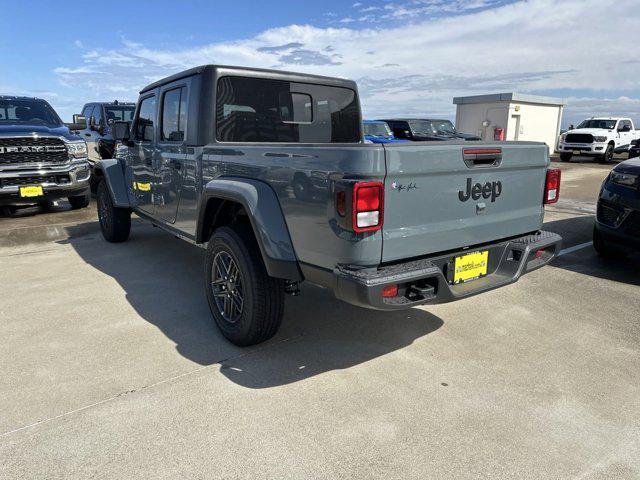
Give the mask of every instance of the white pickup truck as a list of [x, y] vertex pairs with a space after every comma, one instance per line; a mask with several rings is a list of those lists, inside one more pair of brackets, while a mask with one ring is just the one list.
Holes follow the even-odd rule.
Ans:
[[628, 152], [631, 142], [640, 138], [640, 130], [636, 130], [632, 120], [628, 118], [621, 118], [609, 117], [607, 118], [592, 118], [585, 120], [575, 128], [562, 134], [559, 141], [558, 149], [562, 161], [569, 161], [573, 155], [596, 156], [604, 164], [612, 161], [614, 153]]

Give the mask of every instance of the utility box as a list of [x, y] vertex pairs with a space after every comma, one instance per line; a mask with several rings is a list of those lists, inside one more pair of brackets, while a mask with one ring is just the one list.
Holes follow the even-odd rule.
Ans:
[[453, 102], [456, 106], [456, 129], [460, 132], [478, 135], [486, 142], [505, 140], [537, 141], [546, 143], [550, 148], [550, 153], [555, 150], [560, 129], [565, 99], [516, 93], [501, 93], [495, 94], [470, 96], [453, 98]]

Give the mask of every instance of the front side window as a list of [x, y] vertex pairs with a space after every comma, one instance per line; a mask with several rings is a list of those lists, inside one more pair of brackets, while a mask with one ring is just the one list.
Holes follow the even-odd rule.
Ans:
[[345, 143], [358, 143], [360, 139], [360, 123], [357, 96], [353, 90], [346, 88], [273, 80], [238, 77], [223, 77], [218, 81], [217, 90], [216, 123], [218, 141], [229, 142]]
[[51, 106], [45, 100], [29, 99], [10, 99], [0, 99], [0, 124], [34, 124], [55, 127], [61, 126], [62, 122]]
[[93, 111], [94, 123], [94, 125], [98, 126], [103, 124], [102, 112], [102, 108], [100, 105], [96, 105], [96, 106]]
[[93, 109], [93, 105], [88, 105], [84, 107], [84, 108], [81, 115], [85, 117], [88, 120], [90, 116]]
[[155, 96], [144, 98], [141, 103], [136, 124], [136, 139], [140, 141], [153, 141], [155, 132], [154, 127], [156, 107], [156, 100]]
[[186, 115], [187, 108], [186, 99], [186, 88], [182, 87], [166, 91], [163, 96], [162, 113], [162, 117], [161, 121], [162, 127], [162, 140], [167, 141], [182, 142], [185, 137]]

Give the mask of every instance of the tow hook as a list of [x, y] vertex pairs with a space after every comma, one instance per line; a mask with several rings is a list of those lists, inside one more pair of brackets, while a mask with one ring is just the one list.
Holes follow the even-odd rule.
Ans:
[[418, 300], [432, 298], [435, 294], [435, 286], [428, 284], [420, 285], [422, 284], [414, 284], [409, 287], [408, 292], [408, 297], [412, 300]]
[[284, 289], [285, 293], [294, 296], [300, 296], [299, 282], [290, 280], [285, 280]]

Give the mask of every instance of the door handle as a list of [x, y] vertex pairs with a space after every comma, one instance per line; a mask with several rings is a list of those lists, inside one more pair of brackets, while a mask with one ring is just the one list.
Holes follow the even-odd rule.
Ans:
[[88, 137], [91, 137], [91, 135], [92, 134], [88, 133], [83, 134]]

